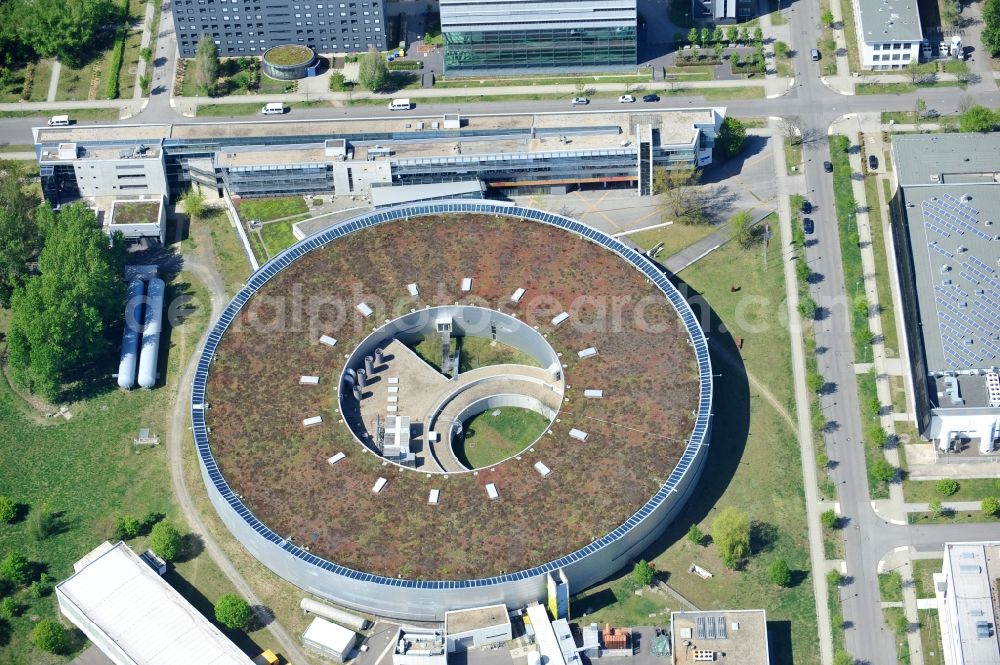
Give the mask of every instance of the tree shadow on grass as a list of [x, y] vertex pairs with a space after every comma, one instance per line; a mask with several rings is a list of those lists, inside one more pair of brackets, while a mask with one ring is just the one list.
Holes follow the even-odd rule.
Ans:
[[245, 653], [258, 654], [263, 650], [245, 631], [228, 629], [215, 621], [214, 616], [214, 604], [174, 569], [169, 569], [162, 578], [168, 583], [231, 640]]

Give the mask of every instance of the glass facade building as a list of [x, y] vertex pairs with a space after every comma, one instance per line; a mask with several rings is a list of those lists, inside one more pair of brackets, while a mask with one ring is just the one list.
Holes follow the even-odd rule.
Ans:
[[504, 0], [440, 0], [442, 33], [444, 42], [444, 68], [447, 76], [510, 75], [522, 73], [544, 73], [619, 71], [633, 68], [637, 65], [636, 0]]

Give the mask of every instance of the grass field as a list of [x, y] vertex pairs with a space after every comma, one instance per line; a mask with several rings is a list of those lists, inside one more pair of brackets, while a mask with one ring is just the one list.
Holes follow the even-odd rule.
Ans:
[[[470, 468], [480, 468], [487, 467], [519, 453], [540, 437], [550, 423], [541, 415], [528, 409], [512, 407], [504, 407], [497, 409], [491, 409], [466, 420], [464, 424], [463, 435], [457, 437], [453, 445], [458, 460]], [[494, 411], [500, 411], [499, 415], [494, 415]]]
[[784, 145], [786, 168], [787, 175], [792, 175], [801, 171], [803, 161], [802, 158], [802, 143], [798, 140], [793, 141], [787, 137], [783, 139]]
[[912, 562], [912, 568], [916, 595], [918, 599], [923, 598], [932, 598], [935, 596], [934, 591], [933, 574], [941, 571], [943, 563], [943, 559], [938, 558], [932, 559], [914, 559]]
[[69, 115], [71, 120], [110, 120], [117, 119], [120, 114], [119, 110], [116, 106], [115, 108], [94, 108], [72, 109], [60, 109], [57, 111], [48, 112], [44, 110], [28, 111], [0, 111], [0, 118], [18, 118], [29, 117], [46, 118], [56, 114], [62, 114]]
[[892, 82], [882, 83], [878, 82], [858, 83], [855, 88], [855, 94], [862, 95], [901, 94], [905, 94], [928, 88], [959, 87], [966, 87], [957, 81], [939, 80], [928, 84], [914, 84], [903, 82]]
[[847, 47], [849, 67], [851, 72], [860, 72], [860, 62], [856, 34], [854, 13], [851, 4], [851, 0], [840, 0], [842, 19], [843, 25], [842, 29]]
[[34, 152], [34, 144], [0, 144], [0, 153], [27, 152]]
[[924, 665], [944, 665], [944, 657], [942, 653], [938, 610], [918, 610], [919, 627]]
[[256, 198], [240, 200], [237, 206], [241, 219], [247, 221], [255, 219], [265, 222], [308, 213], [308, 207], [304, 199], [300, 197], [280, 197], [276, 198]]
[[906, 502], [925, 503], [935, 500], [948, 501], [980, 501], [987, 497], [993, 496], [1000, 497], [1000, 479], [990, 478], [979, 478], [977, 479], [965, 479], [959, 480], [959, 490], [952, 496], [944, 497], [935, 490], [936, 481], [904, 480], [903, 487], [904, 495]]
[[885, 623], [889, 630], [895, 633], [895, 637], [897, 657], [897, 662], [904, 665], [910, 662], [909, 644], [906, 636], [909, 628], [903, 630], [899, 623], [899, 617], [904, 615], [903, 608], [897, 607], [887, 607], [883, 609], [883, 615]]
[[629, 234], [621, 237], [632, 242], [643, 251], [650, 249], [660, 242], [664, 243], [663, 249], [658, 256], [658, 260], [663, 260], [681, 250], [710, 235], [718, 228], [714, 225], [688, 225], [675, 223], [668, 226]]
[[[726, 378], [715, 383], [715, 415], [709, 459], [697, 491], [663, 537], [640, 556], [653, 562], [661, 578], [703, 609], [752, 606], [767, 608], [769, 620], [781, 629], [772, 633], [772, 662], [804, 664], [819, 663], [815, 607], [809, 573], [801, 468], [798, 445], [791, 426], [747, 379], [743, 368], [772, 393], [778, 404], [787, 409], [792, 400], [789, 334], [786, 326], [783, 278], [780, 255], [770, 256], [767, 272], [762, 269], [760, 252], [747, 252], [728, 244], [684, 271], [684, 282], [713, 306], [714, 317], [697, 304], [694, 309], [713, 336], [713, 368]], [[619, 625], [645, 625], [660, 621], [647, 616], [677, 603], [672, 598], [656, 595], [633, 598], [621, 576], [587, 591], [573, 601], [573, 607], [592, 610], [587, 619], [599, 622], [614, 621]], [[754, 525], [752, 544], [753, 555], [745, 571], [727, 571], [713, 547], [692, 544], [684, 535], [693, 522], [709, 535], [715, 512], [731, 504], [747, 511]], [[767, 579], [766, 568], [774, 557], [783, 557], [793, 570], [793, 587], [779, 590]], [[706, 581], [686, 571], [693, 561], [715, 575]], [[744, 337], [743, 350], [737, 350], [730, 335]], [[735, 294], [729, 288], [734, 284], [740, 288]]]
[[435, 81], [434, 88], [458, 88], [520, 86], [574, 85], [579, 84], [587, 85], [597, 83], [623, 83], [623, 93], [625, 84], [641, 84], [650, 82], [652, 77], [650, 72], [644, 74], [626, 75], [611, 75], [548, 77], [539, 78], [535, 77], [506, 77], [482, 79], [468, 78], [449, 80], [443, 77]]
[[234, 296], [251, 272], [251, 268], [243, 247], [238, 238], [236, 229], [230, 224], [227, 214], [220, 209], [213, 209], [194, 224], [204, 226], [216, 250], [218, 267], [227, 295]]
[[885, 350], [888, 357], [899, 357], [899, 347], [893, 298], [891, 290], [889, 270], [882, 219], [882, 209], [879, 201], [878, 180], [873, 176], [865, 176], [865, 189], [868, 208], [873, 252], [875, 263], [875, 278], [881, 314]]
[[531, 356], [511, 346], [482, 337], [476, 337], [466, 336], [461, 339], [461, 344], [459, 364], [460, 372], [465, 372], [481, 367], [503, 364], [519, 364], [538, 367], [538, 363]]
[[[197, 106], [195, 116], [221, 117], [231, 117], [253, 115], [259, 115], [262, 105], [258, 103], [248, 102], [243, 103], [223, 104], [210, 104]], [[285, 106], [291, 108], [291, 103]]]
[[297, 240], [292, 231], [292, 226], [298, 222], [310, 218], [307, 214], [281, 222], [264, 224], [261, 229], [261, 235], [265, 246], [270, 256], [274, 256], [281, 251], [294, 244]]
[[900, 572], [893, 572], [883, 573], [879, 574], [878, 579], [880, 594], [882, 601], [894, 602], [903, 600], [903, 581]]

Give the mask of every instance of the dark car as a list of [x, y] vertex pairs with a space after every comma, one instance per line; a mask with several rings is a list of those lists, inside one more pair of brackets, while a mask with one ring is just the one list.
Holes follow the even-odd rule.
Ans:
[[868, 155], [868, 166], [870, 170], [877, 170], [879, 163], [878, 158], [874, 155]]
[[828, 173], [832, 173], [833, 171], [833, 167], [832, 162], [828, 161], [824, 161], [823, 166], [825, 172]]
[[803, 229], [806, 234], [810, 234], [814, 233], [814, 221], [810, 218], [807, 217], [803, 219]]
[[804, 200], [801, 205], [801, 212], [804, 214], [810, 214], [813, 208], [811, 204], [808, 200]]
[[660, 100], [659, 96], [655, 94], [647, 94], [642, 97], [642, 101], [647, 103], [654, 102], [659, 102]]

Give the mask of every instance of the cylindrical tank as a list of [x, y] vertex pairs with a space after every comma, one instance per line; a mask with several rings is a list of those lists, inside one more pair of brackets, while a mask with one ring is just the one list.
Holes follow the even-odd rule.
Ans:
[[375, 351], [375, 363], [380, 366], [383, 362], [384, 352], [382, 348], [377, 348]]
[[360, 402], [362, 399], [362, 395], [363, 395], [361, 387], [357, 386], [356, 385], [353, 389], [353, 395], [356, 400]]
[[374, 374], [374, 358], [370, 355], [365, 357], [364, 361], [365, 367], [365, 373], [370, 376]]
[[350, 627], [356, 630], [363, 630], [368, 627], [368, 622], [366, 618], [353, 614], [344, 611], [316, 601], [309, 598], [303, 598], [300, 603], [300, 608], [304, 611], [329, 619], [345, 626]]
[[367, 373], [364, 369], [360, 369], [357, 373], [358, 387], [362, 388], [366, 387], [367, 383]]
[[145, 288], [145, 282], [138, 278], [130, 282], [127, 294], [127, 299], [125, 308], [124, 327], [118, 376], [118, 384], [120, 388], [127, 390], [133, 388], [135, 384], [139, 343], [143, 321], [143, 311]]
[[165, 290], [165, 285], [162, 279], [155, 278], [150, 280], [148, 286], [142, 338], [142, 343], [138, 371], [138, 384], [144, 388], [151, 388], [155, 385], [156, 381], [159, 341], [162, 325], [162, 313]]

